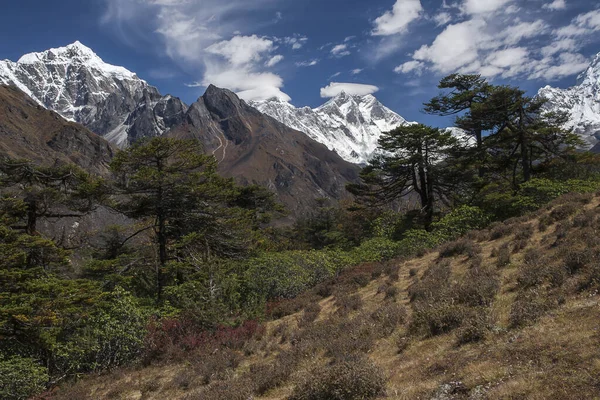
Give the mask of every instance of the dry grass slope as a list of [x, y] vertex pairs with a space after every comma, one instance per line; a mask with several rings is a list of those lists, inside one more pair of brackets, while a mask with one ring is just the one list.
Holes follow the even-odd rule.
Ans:
[[592, 196], [567, 195], [536, 214], [495, 225], [415, 259], [360, 266], [298, 298], [275, 306], [265, 332], [245, 343], [241, 349], [216, 348], [209, 352], [189, 353], [185, 359], [125, 370], [86, 379], [57, 393], [55, 399], [241, 399], [367, 399], [379, 397], [395, 399], [600, 399], [600, 200]]

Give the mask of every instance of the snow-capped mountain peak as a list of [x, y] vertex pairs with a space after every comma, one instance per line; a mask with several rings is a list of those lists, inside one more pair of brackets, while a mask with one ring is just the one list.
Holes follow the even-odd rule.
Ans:
[[125, 146], [140, 136], [152, 136], [164, 134], [168, 129], [164, 119], [176, 120], [178, 115], [182, 118], [187, 107], [178, 99], [162, 97], [156, 88], [149, 85], [135, 74], [123, 67], [115, 66], [105, 62], [91, 49], [78, 41], [66, 46], [24, 55], [16, 63], [9, 60], [0, 61], [0, 84], [15, 85], [44, 107], [56, 111], [67, 119], [78, 122], [117, 145]]
[[378, 146], [378, 141], [382, 134], [403, 125], [408, 124], [406, 120], [382, 104], [372, 95], [358, 96], [341, 92], [321, 106], [314, 109], [307, 107], [298, 108], [287, 102], [277, 99], [272, 99], [263, 101], [251, 102], [251, 105], [260, 111], [293, 128], [302, 132], [336, 152], [347, 161], [360, 164], [366, 163], [374, 154]]
[[560, 89], [547, 86], [539, 90], [538, 95], [549, 100], [545, 108], [549, 111], [554, 111], [565, 112], [570, 115], [570, 120], [566, 128], [571, 128], [583, 138], [587, 143], [589, 148], [595, 145], [600, 141], [600, 53], [595, 56], [587, 69], [577, 78], [577, 85], [568, 89]]

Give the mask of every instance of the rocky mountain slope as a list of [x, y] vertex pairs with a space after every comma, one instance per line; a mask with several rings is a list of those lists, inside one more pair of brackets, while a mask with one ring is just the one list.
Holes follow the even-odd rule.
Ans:
[[52, 165], [58, 163], [74, 163], [87, 170], [94, 173], [102, 174], [108, 172], [108, 164], [114, 153], [115, 149], [108, 142], [77, 123], [68, 122], [55, 112], [45, 109], [17, 88], [0, 85], [0, 155], [16, 158], [24, 158], [32, 160], [44, 165]]
[[180, 100], [171, 96], [162, 96], [157, 90], [125, 68], [107, 64], [90, 49], [79, 42], [63, 47], [24, 55], [16, 62], [6, 60], [0, 62], [0, 84], [13, 85], [20, 89], [41, 105], [58, 113], [68, 119], [81, 124], [120, 147], [125, 146], [140, 137], [161, 135], [168, 131], [171, 126], [181, 122], [187, 106]]
[[173, 128], [169, 134], [179, 137], [192, 137], [200, 139], [204, 144], [206, 151], [215, 155], [219, 163], [219, 171], [226, 176], [235, 177], [240, 184], [258, 184], [273, 189], [292, 213], [300, 212], [312, 206], [315, 198], [323, 197], [340, 200], [348, 195], [345, 187], [348, 182], [355, 182], [358, 178], [358, 167], [345, 161], [335, 153], [306, 135], [283, 124], [251, 107], [232, 92], [211, 85], [197, 102], [191, 105], [185, 116], [184, 123]]
[[298, 108], [287, 102], [277, 99], [254, 102], [250, 104], [260, 111], [276, 119], [284, 124], [307, 134], [313, 139], [324, 144], [331, 150], [336, 152], [347, 161], [359, 164], [365, 163], [371, 158], [378, 146], [378, 141], [382, 133], [389, 131], [399, 126], [407, 124], [406, 120], [382, 104], [373, 95], [359, 96], [349, 95], [343, 92], [316, 109], [308, 107]]
[[600, 53], [594, 57], [594, 58], [588, 69], [579, 76], [577, 81], [577, 85], [568, 89], [560, 89], [547, 86], [541, 89], [538, 94], [549, 100], [547, 107], [548, 111], [556, 111], [567, 112], [571, 117], [567, 128], [573, 128], [585, 141], [588, 148], [596, 145], [600, 140]]

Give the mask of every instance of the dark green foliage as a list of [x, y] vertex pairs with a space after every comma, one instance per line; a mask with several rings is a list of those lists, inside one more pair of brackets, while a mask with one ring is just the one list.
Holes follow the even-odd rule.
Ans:
[[[195, 140], [181, 140], [159, 137], [140, 142], [128, 149], [118, 153], [111, 163], [117, 186], [121, 192], [115, 199], [114, 207], [129, 217], [144, 221], [145, 225], [136, 234], [151, 231], [158, 250], [158, 262], [160, 267], [156, 269], [156, 297], [161, 300], [163, 290], [169, 279], [182, 280], [182, 276], [169, 277], [165, 273], [168, 262], [174, 258], [172, 244], [181, 239], [180, 248], [183, 252], [182, 258], [193, 258], [207, 262], [214, 257], [231, 257], [243, 252], [247, 246], [247, 239], [243, 235], [272, 204], [267, 195], [252, 188], [240, 190], [234, 185], [233, 180], [221, 178], [216, 172], [216, 161], [213, 156], [204, 155], [200, 143]], [[246, 225], [240, 224], [245, 216], [244, 207], [255, 208], [251, 223], [247, 220]]]
[[43, 367], [36, 361], [30, 358], [26, 358], [15, 356], [6, 359], [0, 356], [0, 398], [7, 400], [26, 400], [44, 390], [49, 379], [47, 368]]
[[367, 400], [377, 398], [385, 393], [385, 379], [383, 371], [365, 359], [355, 357], [336, 362], [332, 365], [316, 369], [311, 375], [297, 386], [289, 400]]
[[451, 240], [459, 237], [471, 231], [483, 229], [489, 225], [490, 221], [490, 217], [484, 211], [477, 207], [463, 205], [455, 208], [445, 215], [438, 221], [432, 224], [432, 230], [436, 232], [437, 235], [444, 238], [444, 240]]
[[106, 194], [107, 189], [104, 180], [93, 177], [74, 165], [69, 165], [54, 167], [39, 167], [26, 160], [16, 160], [6, 159], [0, 161], [0, 186], [3, 190], [3, 195], [0, 201], [0, 217], [13, 219], [12, 228], [18, 228], [28, 234], [37, 234], [38, 222], [42, 217], [53, 221], [67, 217], [80, 217], [94, 210], [98, 203]]
[[348, 186], [350, 191], [367, 201], [385, 204], [404, 197], [415, 191], [419, 197], [425, 226], [429, 227], [433, 220], [436, 202], [439, 197], [447, 198], [451, 196], [451, 178], [445, 175], [448, 168], [444, 169], [438, 162], [442, 159], [447, 159], [457, 142], [450, 133], [434, 128], [419, 124], [400, 127], [382, 136], [380, 140], [380, 148], [388, 154], [377, 157], [361, 172], [362, 184]]

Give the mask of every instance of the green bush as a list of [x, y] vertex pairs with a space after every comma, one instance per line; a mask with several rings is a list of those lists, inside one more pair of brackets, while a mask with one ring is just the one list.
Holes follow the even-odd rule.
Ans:
[[132, 296], [121, 288], [117, 288], [114, 292], [102, 295], [97, 311], [67, 340], [57, 342], [52, 348], [54, 365], [57, 370], [64, 374], [73, 374], [82, 372], [107, 370], [114, 367], [125, 365], [138, 359], [142, 351], [143, 343], [146, 332], [147, 315], [139, 308]]
[[244, 278], [249, 290], [264, 299], [285, 298], [292, 298], [326, 280], [336, 275], [343, 269], [357, 262], [356, 255], [337, 250], [326, 250], [321, 251], [295, 251], [266, 254], [243, 262], [245, 271]]
[[35, 360], [16, 356], [10, 358], [4, 359], [0, 357], [0, 398], [4, 400], [25, 400], [44, 390], [49, 379], [48, 369], [38, 364]]
[[482, 208], [492, 214], [496, 219], [501, 220], [520, 215], [536, 210], [559, 197], [568, 193], [596, 193], [600, 188], [600, 181], [596, 180], [582, 180], [574, 179], [563, 181], [536, 178], [522, 184], [516, 194], [514, 194], [504, 186], [495, 184], [485, 188], [482, 200]]
[[484, 229], [490, 222], [490, 218], [488, 214], [478, 207], [463, 205], [453, 210], [440, 219], [441, 220], [432, 224], [432, 229], [441, 237], [445, 240], [451, 240], [459, 237], [470, 231]]

